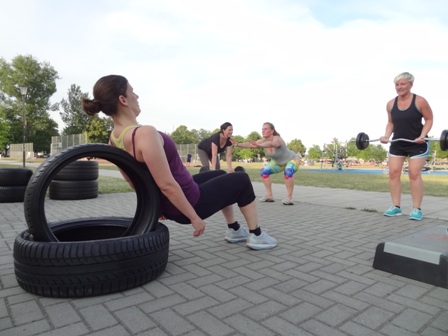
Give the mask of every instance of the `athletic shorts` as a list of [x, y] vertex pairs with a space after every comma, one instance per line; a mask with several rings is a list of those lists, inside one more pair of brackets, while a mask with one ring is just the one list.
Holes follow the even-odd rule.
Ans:
[[272, 160], [266, 164], [261, 170], [259, 175], [263, 178], [267, 178], [269, 175], [279, 173], [283, 171], [286, 179], [290, 179], [294, 177], [293, 176], [297, 171], [299, 167], [299, 160], [291, 160], [286, 163], [287, 164], [281, 165], [277, 164], [277, 163]]
[[428, 141], [422, 144], [412, 143], [400, 141], [391, 143], [389, 150], [389, 156], [396, 156], [414, 158], [418, 158], [427, 157], [429, 154], [429, 150], [430, 146]]

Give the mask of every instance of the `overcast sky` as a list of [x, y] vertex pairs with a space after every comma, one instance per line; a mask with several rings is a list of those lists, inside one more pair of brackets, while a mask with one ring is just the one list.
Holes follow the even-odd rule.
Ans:
[[[120, 74], [126, 76], [138, 94], [142, 113], [138, 119], [141, 124], [151, 124], [162, 131], [171, 132], [183, 124], [189, 129], [214, 130], [227, 120], [233, 124], [235, 135], [246, 136], [253, 131], [261, 132], [262, 122], [271, 121], [285, 140], [300, 139], [307, 147], [329, 143], [335, 137], [342, 141], [348, 140], [361, 131], [368, 133], [371, 139], [383, 135], [386, 123], [386, 102], [396, 96], [393, 79], [399, 72], [410, 71], [416, 78], [412, 91], [426, 98], [433, 109], [435, 122], [430, 135], [438, 137], [443, 129], [448, 129], [448, 105], [444, 100], [448, 86], [448, 4], [445, 0], [136, 0], [0, 0], [0, 56], [9, 62], [17, 55], [31, 55], [40, 62], [48, 62], [58, 71], [57, 92], [52, 98], [53, 103], [66, 97], [71, 84], [79, 85], [82, 91], [91, 94], [96, 79], [109, 74]], [[58, 113], [51, 112], [50, 116], [62, 126]]]

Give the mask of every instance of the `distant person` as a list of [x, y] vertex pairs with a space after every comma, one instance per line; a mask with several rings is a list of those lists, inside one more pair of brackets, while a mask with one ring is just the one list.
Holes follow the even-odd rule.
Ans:
[[188, 153], [187, 156], [187, 165], [188, 167], [192, 164], [191, 163], [192, 154]]
[[211, 170], [220, 170], [220, 163], [219, 154], [225, 151], [226, 153], [226, 160], [227, 164], [228, 172], [233, 172], [232, 163], [232, 144], [230, 138], [233, 133], [233, 128], [232, 123], [226, 122], [220, 126], [220, 132], [214, 134], [210, 137], [203, 139], [198, 145], [198, 152], [199, 158], [203, 167], [207, 167]]
[[[383, 213], [386, 216], [396, 216], [402, 214], [401, 203], [401, 195], [402, 191], [401, 176], [405, 159], [409, 157], [408, 164], [408, 174], [412, 198], [413, 208], [409, 216], [411, 220], [421, 220], [423, 216], [421, 206], [423, 198], [424, 188], [423, 181], [421, 175], [422, 169], [429, 154], [429, 143], [425, 139], [432, 127], [433, 123], [433, 114], [428, 102], [422, 97], [411, 92], [414, 80], [414, 76], [407, 72], [403, 72], [395, 77], [394, 81], [396, 91], [398, 95], [388, 102], [386, 106], [388, 117], [385, 133], [380, 139], [381, 143], [387, 144], [392, 133], [394, 139], [400, 138], [412, 140], [414, 142], [399, 141], [391, 142], [388, 155], [389, 181], [389, 187], [393, 205]], [[424, 124], [421, 122], [424, 118]]]
[[266, 190], [266, 194], [263, 198], [259, 199], [264, 202], [274, 202], [272, 188], [272, 182], [269, 175], [284, 172], [284, 178], [287, 191], [287, 197], [281, 201], [285, 205], [293, 205], [294, 175], [297, 171], [299, 166], [299, 156], [287, 147], [285, 142], [277, 131], [272, 123], [268, 122], [263, 124], [262, 131], [262, 139], [248, 141], [250, 142], [240, 143], [232, 141], [236, 147], [251, 148], [263, 148], [266, 155], [270, 157], [271, 160], [265, 164], [260, 173], [261, 178]]
[[[112, 118], [114, 126], [110, 136], [110, 144], [126, 151], [138, 162], [146, 165], [161, 192], [160, 209], [160, 215], [162, 219], [169, 219], [182, 224], [192, 224], [194, 230], [193, 237], [203, 235], [205, 228], [204, 220], [221, 210], [227, 224], [227, 232], [224, 239], [230, 243], [245, 242], [248, 248], [255, 249], [271, 249], [277, 245], [277, 241], [260, 228], [258, 221], [258, 214], [256, 206], [254, 189], [248, 175], [243, 173], [228, 174], [222, 170], [211, 171], [192, 176], [183, 163], [178, 153], [175, 142], [164, 133], [157, 131], [155, 127], [147, 125], [141, 126], [137, 123], [137, 118], [141, 112], [138, 101], [138, 96], [124, 76], [110, 75], [99, 79], [93, 87], [93, 99], [83, 98], [82, 103], [84, 111], [92, 117], [101, 111]], [[243, 227], [236, 221], [232, 204], [237, 204], [247, 223], [249, 231]], [[123, 173], [124, 178], [131, 184], [129, 178]]]

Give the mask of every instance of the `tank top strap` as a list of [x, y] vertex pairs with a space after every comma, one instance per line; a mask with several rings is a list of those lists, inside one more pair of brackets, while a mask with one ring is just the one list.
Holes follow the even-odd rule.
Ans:
[[410, 104], [416, 107], [417, 107], [416, 104], [416, 99], [417, 95], [415, 94], [413, 94], [412, 104]]
[[138, 128], [140, 128], [140, 126], [138, 126], [134, 128], [132, 135], [132, 139], [133, 153], [134, 158], [136, 158], [135, 151], [135, 134]]

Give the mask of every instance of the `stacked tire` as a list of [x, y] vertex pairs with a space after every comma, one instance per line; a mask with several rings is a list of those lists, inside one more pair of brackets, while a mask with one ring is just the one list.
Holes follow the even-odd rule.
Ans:
[[97, 161], [83, 160], [78, 160], [71, 163], [61, 169], [56, 175], [50, 184], [49, 189], [49, 198], [55, 200], [73, 200], [90, 199], [98, 197], [98, 186], [99, 166]]
[[25, 168], [0, 168], [0, 203], [6, 203], [23, 202], [25, 193], [26, 187], [33, 173], [31, 169]]
[[[24, 203], [25, 217], [28, 228], [16, 237], [14, 244], [14, 265], [17, 282], [24, 290], [37, 295], [62, 298], [73, 297], [89, 297], [114, 293], [137, 287], [155, 279], [164, 272], [167, 264], [169, 251], [169, 232], [167, 227], [158, 221], [159, 212], [160, 192], [146, 166], [139, 163], [125, 151], [105, 144], [86, 144], [69, 148], [51, 157], [36, 170], [29, 181], [25, 194]], [[57, 174], [72, 175], [60, 167], [66, 167], [77, 160], [89, 156], [93, 156], [107, 160], [116, 165], [128, 176], [135, 189], [137, 200], [137, 205], [134, 218], [120, 217], [94, 217], [48, 223], [45, 214], [45, 199], [47, 190]]]

